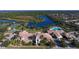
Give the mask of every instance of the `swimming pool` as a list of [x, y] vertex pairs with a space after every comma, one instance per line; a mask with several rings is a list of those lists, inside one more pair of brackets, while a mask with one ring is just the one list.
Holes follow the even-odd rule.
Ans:
[[62, 30], [62, 28], [58, 27], [54, 27], [49, 30]]

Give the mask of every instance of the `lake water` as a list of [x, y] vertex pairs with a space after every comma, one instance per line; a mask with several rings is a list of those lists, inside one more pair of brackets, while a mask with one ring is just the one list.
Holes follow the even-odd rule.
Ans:
[[[2, 19], [1, 21], [0, 19], [0, 32], [3, 32], [7, 29], [5, 29], [7, 26], [8, 25], [4, 23], [16, 23], [18, 21], [14, 20], [6, 20]], [[2, 25], [2, 23], [3, 23], [3, 24]]]
[[[46, 27], [48, 25], [52, 25], [56, 23], [51, 19], [46, 16], [39, 16], [37, 17], [43, 19], [43, 22], [38, 23], [32, 22], [31, 21], [26, 25], [29, 27], [38, 27], [36, 28], [42, 27]], [[9, 23], [18, 22], [16, 20], [0, 20], [0, 23]]]
[[2, 22], [5, 23], [12, 23], [17, 21], [15, 20], [3, 20], [5, 19], [1, 20], [0, 21], [1, 24]]
[[27, 26], [30, 27], [34, 26], [35, 27], [46, 27], [48, 25], [52, 25], [56, 23], [51, 19], [50, 19], [46, 16], [38, 16], [38, 18], [40, 18], [44, 20], [44, 21], [39, 23], [29, 22]]

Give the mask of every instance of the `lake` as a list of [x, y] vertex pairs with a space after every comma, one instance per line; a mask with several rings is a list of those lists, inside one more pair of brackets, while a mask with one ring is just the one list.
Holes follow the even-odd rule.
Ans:
[[2, 22], [5, 23], [12, 23], [17, 21], [15, 20], [3, 20], [5, 19], [1, 20], [0, 21], [1, 24]]
[[[38, 23], [32, 22], [33, 21], [28, 22], [27, 26], [30, 27], [34, 27], [38, 28], [43, 27], [48, 27], [46, 26], [56, 24], [54, 21], [46, 16], [37, 16], [38, 18], [42, 18], [39, 20], [43, 19], [43, 21]], [[0, 23], [11, 23], [15, 22], [16, 23], [18, 21], [14, 20], [6, 20], [2, 19], [4, 20], [0, 20]]]
[[36, 28], [42, 27], [46, 27], [48, 25], [52, 25], [56, 23], [51, 19], [50, 19], [46, 16], [38, 16], [38, 18], [40, 18], [44, 20], [45, 21], [38, 23], [30, 22], [26, 25], [29, 27], [38, 27]]

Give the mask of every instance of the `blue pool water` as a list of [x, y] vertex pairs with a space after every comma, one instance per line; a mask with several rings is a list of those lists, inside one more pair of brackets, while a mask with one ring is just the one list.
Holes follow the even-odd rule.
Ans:
[[37, 17], [43, 19], [43, 22], [38, 23], [30, 22], [29, 22], [27, 26], [29, 27], [33, 27], [32, 26], [39, 28], [37, 27], [44, 27], [48, 25], [52, 25], [56, 23], [55, 22], [47, 17], [48, 16], [39, 16]]
[[49, 30], [62, 30], [62, 28], [58, 27], [54, 27]]

